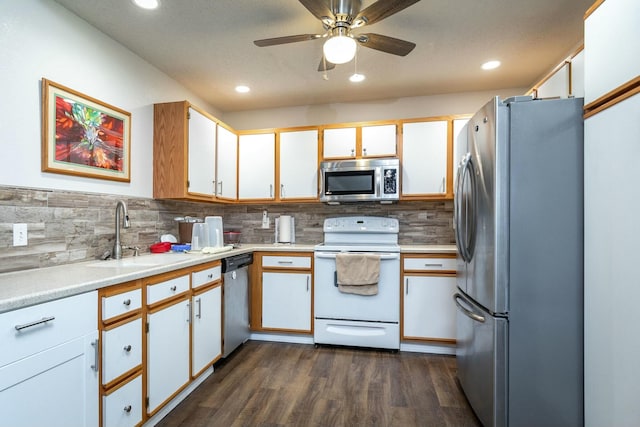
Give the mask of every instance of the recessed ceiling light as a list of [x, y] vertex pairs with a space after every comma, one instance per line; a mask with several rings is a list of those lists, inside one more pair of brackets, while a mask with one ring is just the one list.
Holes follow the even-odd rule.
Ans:
[[134, 4], [141, 8], [148, 9], [156, 9], [159, 5], [159, 1], [157, 0], [132, 0]]
[[239, 85], [235, 87], [235, 91], [239, 93], [248, 93], [250, 90], [251, 89], [247, 86], [243, 85]]
[[349, 77], [349, 80], [352, 82], [356, 83], [364, 81], [366, 77], [365, 76], [365, 75], [357, 73], [355, 73]]
[[494, 69], [500, 66], [501, 64], [501, 62], [496, 60], [493, 60], [486, 62], [480, 67], [484, 70], [489, 70]]

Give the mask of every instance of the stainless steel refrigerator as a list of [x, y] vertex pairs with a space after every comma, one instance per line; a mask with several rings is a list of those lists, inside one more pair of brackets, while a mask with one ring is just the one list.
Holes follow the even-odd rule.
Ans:
[[529, 97], [516, 97], [502, 101], [495, 97], [469, 120], [466, 147], [458, 147], [464, 155], [457, 169], [454, 220], [458, 251], [457, 274], [458, 291], [454, 297], [457, 308], [457, 361], [459, 382], [476, 414], [485, 427], [498, 426], [580, 426], [584, 424], [583, 407], [583, 140], [582, 99], [533, 100]]

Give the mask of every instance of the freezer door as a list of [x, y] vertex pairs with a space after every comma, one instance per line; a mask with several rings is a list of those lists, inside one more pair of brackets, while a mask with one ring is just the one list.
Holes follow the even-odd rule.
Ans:
[[506, 426], [507, 414], [507, 357], [508, 323], [506, 318], [493, 317], [463, 294], [459, 292], [453, 296], [457, 307], [457, 372], [460, 383], [468, 400], [479, 419], [485, 427], [497, 427]]

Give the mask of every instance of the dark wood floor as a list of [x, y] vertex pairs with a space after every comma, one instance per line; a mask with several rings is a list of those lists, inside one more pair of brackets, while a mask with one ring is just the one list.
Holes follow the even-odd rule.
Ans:
[[465, 427], [480, 426], [463, 395], [456, 378], [456, 363], [454, 357], [403, 352], [393, 353], [382, 351], [334, 347], [249, 341], [241, 347], [230, 357], [217, 364], [214, 374], [157, 425], [165, 427], [190, 426], [374, 426], [454, 426]]

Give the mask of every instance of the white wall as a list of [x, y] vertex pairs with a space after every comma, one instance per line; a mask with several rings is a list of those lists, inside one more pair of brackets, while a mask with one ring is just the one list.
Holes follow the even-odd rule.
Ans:
[[[152, 197], [152, 175], [153, 103], [187, 99], [220, 118], [221, 113], [204, 102], [148, 63], [51, 0], [0, 0], [0, 80], [2, 87], [0, 107], [0, 185], [74, 190], [148, 197]], [[131, 113], [131, 183], [122, 183], [41, 172], [41, 81], [43, 77], [125, 110]]]
[[527, 88], [514, 88], [494, 91], [464, 93], [414, 97], [362, 102], [317, 105], [226, 113], [220, 118], [226, 123], [238, 130], [316, 125], [351, 122], [400, 119], [460, 114], [473, 114], [494, 96], [506, 97], [525, 94]]

